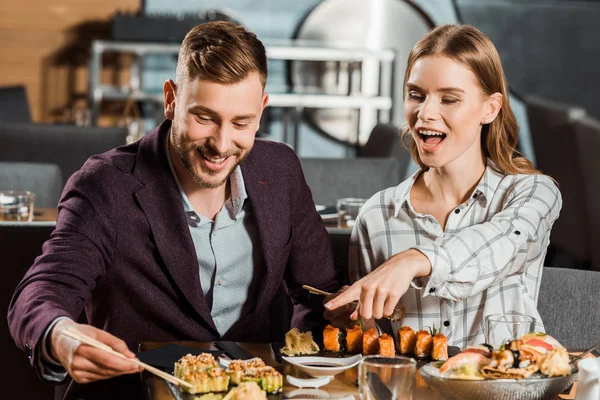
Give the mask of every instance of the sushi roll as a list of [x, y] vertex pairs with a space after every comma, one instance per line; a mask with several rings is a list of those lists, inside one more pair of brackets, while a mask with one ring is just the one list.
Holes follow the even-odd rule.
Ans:
[[250, 368], [258, 368], [265, 367], [265, 364], [263, 360], [257, 357], [252, 359], [246, 360], [232, 360], [228, 366], [225, 372], [230, 376], [230, 382], [232, 385], [236, 385], [240, 384], [242, 378], [245, 374], [246, 370]]
[[385, 333], [378, 337], [378, 348], [379, 346], [378, 353], [379, 355], [388, 356], [393, 356], [396, 354], [394, 341], [393, 337]]
[[443, 333], [438, 333], [432, 337], [432, 360], [442, 360], [444, 361], [448, 359], [448, 345], [447, 338]]
[[344, 331], [331, 325], [327, 325], [324, 330], [323, 335], [323, 339], [324, 349], [328, 351], [337, 352], [341, 352], [345, 350], [345, 345]]
[[346, 329], [346, 349], [348, 353], [353, 354], [358, 354], [362, 353], [363, 337], [363, 332], [359, 325], [355, 325], [351, 328]]
[[245, 372], [244, 376], [241, 378], [241, 382], [256, 382], [260, 388], [268, 393], [277, 393], [281, 391], [283, 386], [283, 375], [269, 365], [264, 367], [254, 368], [248, 368]]
[[398, 331], [399, 345], [399, 349], [401, 354], [411, 354], [414, 352], [416, 341], [416, 335], [413, 329], [409, 326], [402, 326]]
[[174, 375], [179, 378], [193, 385], [192, 387], [182, 387], [182, 390], [194, 394], [216, 392], [222, 392], [227, 391], [230, 379], [223, 369], [216, 366], [216, 362], [210, 354], [203, 353], [198, 356], [194, 356], [190, 354], [183, 357], [175, 363], [175, 368]]
[[415, 344], [414, 353], [417, 358], [423, 358], [430, 357], [432, 352], [433, 343], [433, 339], [431, 333], [425, 330], [421, 330], [416, 333], [416, 340]]
[[378, 339], [378, 335], [377, 331], [373, 328], [372, 328], [367, 331], [363, 333], [363, 355], [372, 355], [378, 353], [378, 346], [379, 344]]

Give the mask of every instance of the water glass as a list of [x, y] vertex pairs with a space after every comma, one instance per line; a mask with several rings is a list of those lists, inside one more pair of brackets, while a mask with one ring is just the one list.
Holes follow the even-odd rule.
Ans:
[[342, 198], [337, 201], [338, 225], [339, 228], [352, 228], [358, 215], [361, 208], [366, 201], [366, 199], [356, 198]]
[[390, 357], [375, 355], [370, 355], [363, 358], [359, 365], [359, 391], [361, 400], [391, 399], [406, 400], [411, 400], [414, 386], [416, 369], [416, 361], [410, 357], [396, 356]]
[[32, 192], [26, 191], [14, 191], [10, 190], [8, 191], [0, 191], [0, 221], [19, 222], [30, 222], [33, 220], [34, 204], [35, 196]]
[[528, 333], [535, 331], [535, 318], [529, 316], [501, 314], [493, 314], [485, 317], [485, 332], [486, 342], [491, 345], [496, 349], [500, 347], [504, 343], [511, 340], [516, 340]]

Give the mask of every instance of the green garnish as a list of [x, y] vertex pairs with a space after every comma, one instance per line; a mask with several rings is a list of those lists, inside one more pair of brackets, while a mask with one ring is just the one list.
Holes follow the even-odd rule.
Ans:
[[436, 325], [433, 325], [433, 329], [430, 325], [428, 328], [429, 328], [429, 333], [430, 331], [431, 336], [435, 336], [437, 333], [438, 332], [435, 326]]

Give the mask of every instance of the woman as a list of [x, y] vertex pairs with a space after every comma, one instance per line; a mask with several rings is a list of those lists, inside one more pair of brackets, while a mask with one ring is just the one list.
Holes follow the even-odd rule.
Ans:
[[402, 133], [403, 141], [409, 139], [411, 154], [421, 169], [400, 185], [377, 193], [363, 206], [352, 232], [350, 254], [350, 274], [355, 283], [326, 304], [326, 316], [333, 317], [342, 307], [357, 299], [361, 302], [350, 318], [380, 318], [391, 314], [398, 301], [406, 310], [405, 319], [392, 325], [395, 333], [401, 325], [410, 325], [413, 329], [440, 328], [452, 345], [463, 346], [484, 342], [484, 316], [501, 313], [527, 315], [536, 318], [536, 330], [544, 330], [536, 306], [543, 265], [552, 225], [557, 218], [562, 204], [560, 193], [553, 180], [537, 171], [529, 160], [516, 154], [518, 127], [511, 109], [504, 75], [497, 50], [484, 34], [472, 26], [443, 25], [437, 28], [421, 39], [411, 51], [404, 79], [405, 94], [404, 107], [407, 126]]

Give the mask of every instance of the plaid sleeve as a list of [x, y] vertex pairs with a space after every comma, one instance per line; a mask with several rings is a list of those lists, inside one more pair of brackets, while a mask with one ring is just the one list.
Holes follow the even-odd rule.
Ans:
[[545, 175], [529, 175], [519, 180], [516, 178], [506, 196], [503, 209], [497, 213], [487, 222], [467, 227], [450, 236], [446, 235], [432, 242], [420, 245], [415, 247], [429, 258], [432, 265], [432, 273], [423, 292], [424, 296], [433, 295], [456, 301], [472, 296], [501, 281], [508, 276], [523, 273], [528, 266], [527, 262], [514, 262], [519, 253], [526, 253], [530, 243], [541, 241], [549, 236], [552, 225], [558, 217], [562, 203], [560, 192], [552, 180]]
[[349, 250], [349, 257], [348, 261], [349, 265], [349, 274], [350, 282], [355, 282], [372, 271], [377, 265], [373, 266], [374, 258], [368, 232], [366, 220], [360, 213], [353, 227], [351, 234]]

